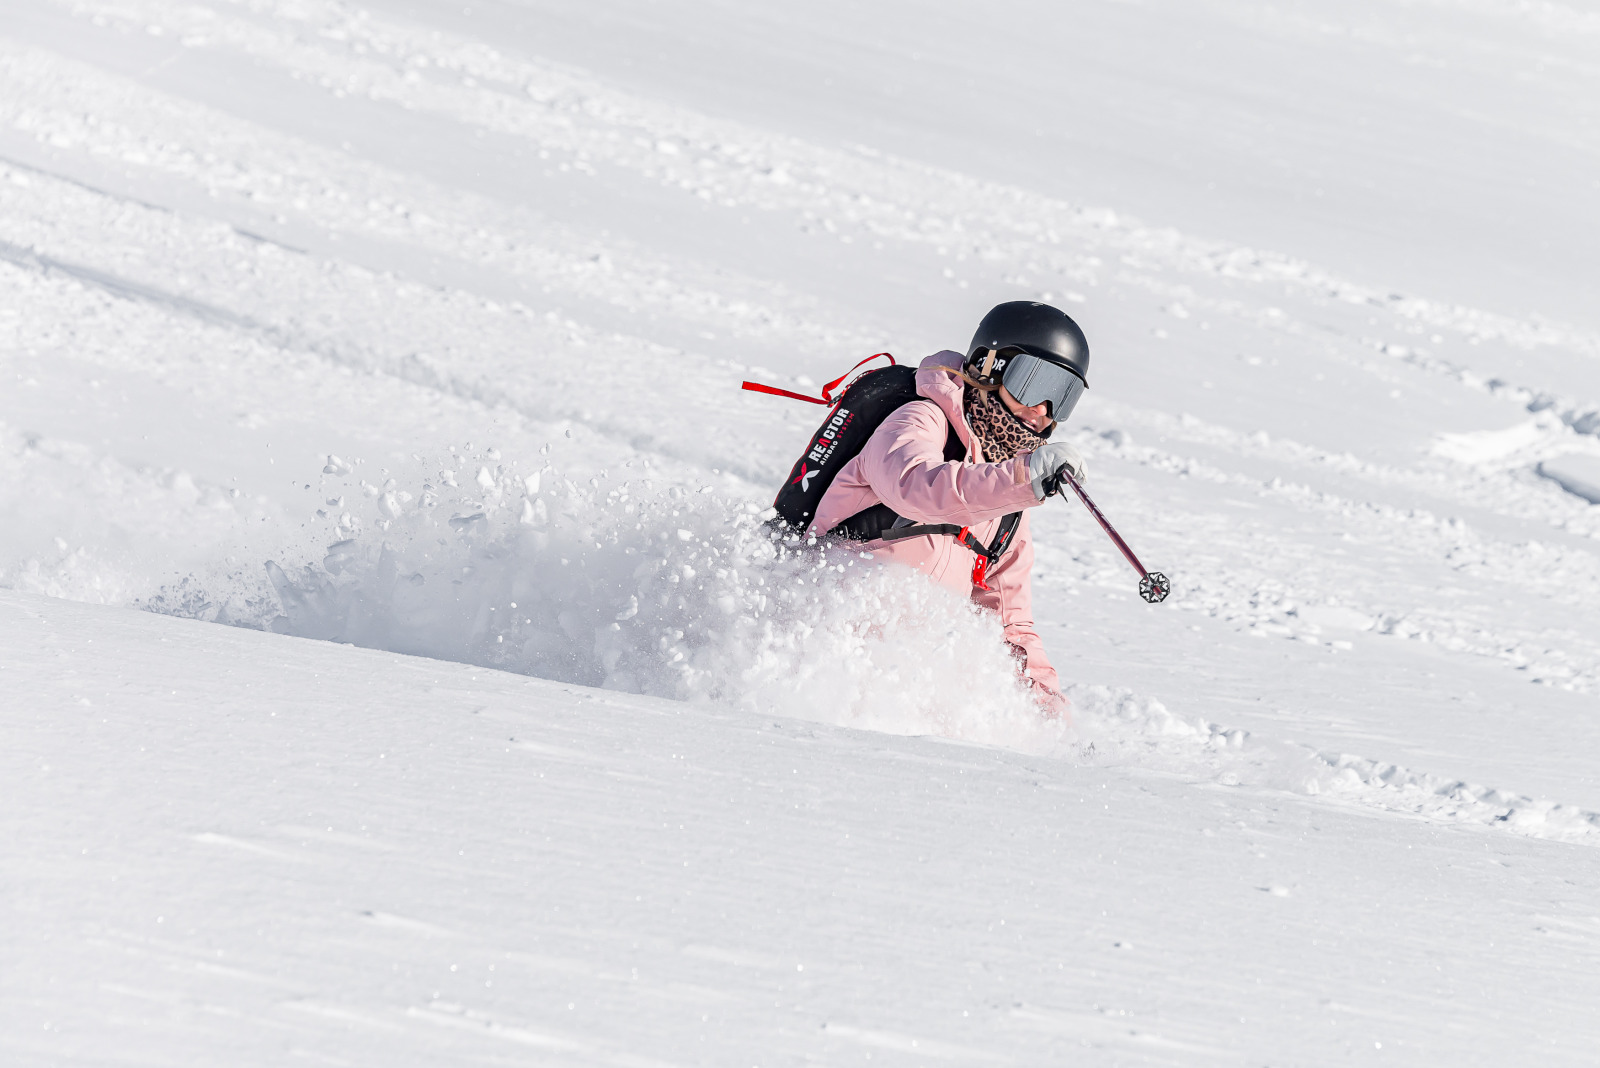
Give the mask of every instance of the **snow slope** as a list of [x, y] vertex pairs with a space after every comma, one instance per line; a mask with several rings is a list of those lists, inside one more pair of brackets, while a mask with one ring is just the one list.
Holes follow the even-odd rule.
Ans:
[[[895, 1049], [898, 1036], [1035, 1061], [1054, 1041], [1099, 1043], [1105, 1061], [1317, 1063], [1409, 1033], [1413, 1061], [1485, 1061], [1552, 1039], [1581, 1064], [1594, 920], [1573, 888], [1600, 832], [1600, 515], [1587, 491], [1600, 460], [1600, 323], [1594, 320], [1594, 81], [1600, 24], [1583, 8], [1493, 3], [1088, 5], [1004, 9], [27, 0], [0, 9], [0, 581], [9, 759], [73, 768], [54, 688], [141, 693], [106, 728], [186, 738], [202, 754], [185, 789], [217, 792], [216, 820], [157, 806], [172, 765], [124, 765], [131, 740], [67, 781], [104, 782], [107, 793], [56, 802], [59, 777], [16, 787], [7, 829], [55, 855], [103, 810], [152, 836], [161, 864], [129, 861], [116, 900], [161, 915], [165, 890], [210, 864], [200, 846], [300, 858], [262, 931], [339, 907], [359, 884], [490, 892], [458, 864], [384, 867], [388, 852], [305, 854], [252, 805], [321, 812], [315, 777], [288, 782], [257, 737], [232, 745], [220, 696], [154, 702], [232, 656], [240, 716], [292, 714], [325, 745], [354, 753], [378, 730], [399, 744], [440, 733], [440, 766], [416, 784], [387, 780], [372, 810], [403, 824], [387, 841], [432, 856], [429, 841], [472, 833], [482, 850], [530, 803], [512, 764], [479, 797], [499, 820], [416, 812], [479, 766], [444, 740], [461, 709], [402, 681], [442, 671], [476, 681], [518, 717], [516, 736], [572, 755], [624, 746], [629, 775], [667, 749], [718, 783], [742, 777], [749, 739], [813, 755], [817, 789], [872, 799], [823, 810], [780, 856], [789, 808], [743, 791], [756, 854], [725, 854], [723, 881], [814, 888], [835, 877], [828, 842], [922, 840], [927, 856], [952, 819], [896, 787], [896, 761], [977, 762], [1003, 785], [963, 796], [968, 832], [923, 909], [894, 917], [912, 846], [862, 857], [864, 897], [789, 899], [781, 932], [756, 905], [727, 914], [709, 958], [652, 949], [662, 981], [713, 990], [690, 960], [785, 959], [795, 940], [837, 936], [839, 975], [875, 923], [894, 961], [950, 952], [965, 972], [979, 951], [931, 945], [910, 921], [996, 922], [997, 888], [966, 897], [958, 874], [1068, 886], [1060, 923], [1140, 898], [1135, 947], [1173, 939], [1177, 955], [1138, 966], [1100, 936], [1059, 957], [1048, 983], [1021, 949], [1063, 934], [1045, 921], [998, 970], [1023, 1008], [966, 1032], [933, 969], [883, 965], [878, 986], [827, 989], [840, 1006], [867, 1001], [886, 1017], [766, 1014], [763, 996], [700, 1054], [683, 1018], [639, 1009], [634, 1038], [610, 1038], [613, 1016], [551, 1020], [427, 990], [306, 1016], [293, 1039], [264, 1016], [219, 1028], [260, 1051], [339, 1050], [349, 1011], [366, 1020], [439, 1012], [484, 1033], [563, 1036], [574, 1059], [765, 1063]], [[745, 377], [806, 389], [888, 348], [904, 360], [962, 345], [992, 303], [1018, 296], [1068, 307], [1088, 331], [1093, 386], [1070, 429], [1091, 462], [1092, 491], [1150, 564], [1174, 580], [1165, 605], [1145, 606], [1132, 575], [1075, 503], [1036, 512], [1036, 602], [1043, 637], [1068, 680], [1077, 721], [1070, 730], [1035, 722], [982, 618], [851, 555], [779, 557], [754, 533], [817, 410], [739, 391]], [[189, 1025], [211, 1011], [246, 1014], [243, 994], [171, 995], [171, 1030], [126, 1040], [88, 988], [107, 906], [51, 862], [21, 864], [9, 900], [29, 906], [65, 894], [53, 924], [29, 928], [18, 1011], [75, 1021], [70, 1044], [41, 1033], [12, 1047], [42, 1062], [198, 1051]], [[1277, 994], [1337, 970], [1302, 943], [1291, 954], [1253, 932], [1302, 886], [1326, 887], [1298, 932], [1336, 931], [1351, 975], [1395, 974], [1394, 1037], [1322, 1029], [1311, 1002], [1268, 1004], [1261, 1031], [1230, 1022], [1255, 980]], [[504, 878], [555, 865], [572, 910], [620, 892], [620, 874], [584, 875], [654, 855], [643, 825], [587, 854], [507, 858]], [[1199, 831], [1257, 818], [1284, 821], [1272, 855], [1307, 875], [1250, 875]], [[575, 779], [541, 797], [582, 842], [668, 791], [597, 802]], [[508, 921], [531, 942], [565, 937], [504, 890], [493, 912], [446, 918], [438, 905], [422, 921], [489, 944]], [[1075, 861], [1052, 859], [1017, 796], [1104, 790], [1100, 817], [1045, 821]], [[1120, 989], [1185, 1023], [1108, 1030], [1095, 991]], [[94, 644], [66, 676], [39, 644], [37, 619]], [[353, 980], [326, 961], [262, 966], [326, 991]], [[550, 951], [586, 975], [613, 974], [598, 942]], [[322, 939], [379, 937], [295, 926], [271, 952], [308, 953]], [[1243, 982], [1198, 970], [1227, 931]], [[252, 878], [235, 867], [198, 880], [196, 893], [225, 898]], [[72, 946], [60, 965], [81, 978], [57, 998], [37, 964]], [[659, 935], [670, 917], [604, 915], [591, 921]], [[1071, 867], [1145, 843], [1133, 871]], [[652, 889], [690, 896], [702, 884], [669, 864]], [[156, 957], [130, 956], [119, 988], [144, 989]], [[1374, 986], [1327, 997], [1377, 1013]], [[972, 51], [1018, 51], [981, 79]], [[1492, 991], [1521, 990], [1517, 1014], [1494, 1015]], [[1488, 854], [1525, 870], [1512, 897]], [[1124, 1044], [1128, 1029], [1196, 1047]]]
[[1585, 1064], [1595, 1044], [1596, 849], [1382, 816], [1282, 793], [1210, 785], [1136, 767], [1067, 765], [1006, 750], [876, 734], [578, 687], [453, 664], [7, 593], [0, 604], [9, 713], [4, 755], [10, 868], [1, 1014], [7, 1063], [618, 1064]]

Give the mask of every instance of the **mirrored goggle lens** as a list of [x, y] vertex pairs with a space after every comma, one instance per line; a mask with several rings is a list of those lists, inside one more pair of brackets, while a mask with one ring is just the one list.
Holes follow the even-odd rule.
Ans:
[[1058, 365], [1023, 352], [1011, 357], [1004, 370], [1002, 381], [1008, 392], [1024, 406], [1031, 407], [1049, 401], [1051, 416], [1057, 422], [1064, 421], [1071, 413], [1085, 389], [1083, 381], [1074, 374]]

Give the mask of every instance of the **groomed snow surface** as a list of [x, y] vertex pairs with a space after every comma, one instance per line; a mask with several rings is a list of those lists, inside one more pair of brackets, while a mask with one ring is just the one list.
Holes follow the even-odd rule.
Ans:
[[[282, 0], [17, 0], [0, 8], [0, 1015], [0, 1064], [1140, 1065], [1593, 1064], [1600, 1049], [1600, 607], [1600, 314], [1595, 303], [1600, 16], [1581, 6], [1500, 2], [803, 5]], [[774, 547], [762, 511], [823, 410], [738, 390], [745, 377], [808, 392], [867, 354], [960, 348], [991, 304], [1048, 299], [1080, 318], [1093, 344], [1092, 388], [1066, 432], [1090, 460], [1092, 493], [1174, 593], [1158, 607], [1075, 501], [1035, 511], [1037, 622], [1075, 705], [1072, 725], [1039, 720], [987, 620], [937, 588], [844, 550]]]

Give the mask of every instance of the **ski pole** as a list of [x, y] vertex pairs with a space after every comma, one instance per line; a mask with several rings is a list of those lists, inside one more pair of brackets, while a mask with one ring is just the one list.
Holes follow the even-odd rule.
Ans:
[[1160, 603], [1170, 594], [1170, 582], [1163, 573], [1147, 571], [1127, 543], [1112, 526], [1075, 478], [1064, 468], [1059, 471], [1059, 478], [1069, 485], [1109, 537], [1140, 576], [1139, 593], [1147, 603]]

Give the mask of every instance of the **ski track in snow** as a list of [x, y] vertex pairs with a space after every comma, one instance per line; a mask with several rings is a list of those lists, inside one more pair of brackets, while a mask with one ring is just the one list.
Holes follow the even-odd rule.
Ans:
[[[0, 584], [478, 663], [589, 684], [815, 717], [794, 680], [828, 688], [832, 722], [909, 733], [935, 733], [1077, 760], [1137, 762], [1160, 770], [1570, 841], [1600, 841], [1600, 815], [1453, 779], [1185, 718], [1131, 691], [1077, 683], [1078, 730], [1037, 724], [997, 648], [955, 670], [925, 650], [982, 647], [984, 623], [955, 609], [948, 627], [919, 622], [938, 596], [839, 555], [773, 554], [753, 518], [812, 417], [727, 402], [743, 375], [805, 378], [754, 364], [830, 366], [881, 347], [884, 331], [828, 298], [573, 226], [324, 148], [31, 46], [0, 40], [0, 130], [94, 166], [159, 178], [174, 202], [157, 206], [15, 159], [0, 163], [0, 282], [16, 298], [0, 312], [0, 343], [24, 388], [49, 361], [69, 359], [110, 391], [149, 381], [180, 393], [234, 435], [349, 424], [348, 441], [300, 443], [327, 456], [322, 476], [296, 497], [206, 478], [173, 463], [134, 463], [82, 441], [0, 423], [7, 502], [31, 529], [72, 531], [78, 543], [8, 544]], [[873, 152], [817, 147], [622, 93], [582, 74], [334, 3], [233, 2], [195, 8], [121, 0], [61, 5], [89, 23], [249, 58], [327, 95], [395, 106], [531, 145], [552, 176], [606, 177], [728, 212], [748, 211], [844, 248], [883, 248], [958, 291], [980, 275], [1073, 306], [1087, 290], [1159, 310], [1160, 333], [1217, 327], [1262, 350], [1288, 343], [1367, 380], [1406, 376], [1488, 399], [1527, 421], [1518, 434], [1446, 440], [1417, 464], [1380, 462], [1114, 398], [1093, 397], [1075, 434], [1151, 560], [1184, 557], [1170, 604], [1252, 634], [1338, 648], [1325, 627], [1431, 643], [1453, 654], [1496, 661], [1540, 684], [1591, 694], [1600, 688], [1600, 624], [1585, 596], [1599, 578], [1600, 512], [1536, 473], [1538, 462], [1570, 451], [1600, 456], [1600, 404], [1532, 371], [1524, 381], [1495, 369], [1504, 352], [1542, 353], [1546, 366], [1600, 357], [1600, 338], [1557, 324], [1525, 321], [1373, 289], [1277, 254], [1232, 247]], [[1040, 547], [1040, 584], [1125, 587], [1126, 570], [1093, 528], [1079, 523]], [[1220, 513], [1176, 484], [1257, 498], [1310, 530], [1340, 531], [1352, 555]], [[641, 428], [658, 388], [633, 370], [658, 364], [701, 385], [675, 394], [672, 426]], [[1535, 593], [1538, 601], [1439, 604], [1442, 580]], [[359, 459], [347, 450], [412, 438], [419, 421], [435, 429], [435, 454]], [[417, 1018], [529, 1042], [557, 1041], [432, 1005]], [[1547, 604], [1586, 626], [1549, 626]], [[1182, 550], [1198, 534], [1229, 549]], [[557, 457], [518, 465], [553, 440]], [[473, 429], [494, 413], [493, 442]]]

